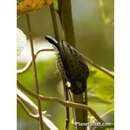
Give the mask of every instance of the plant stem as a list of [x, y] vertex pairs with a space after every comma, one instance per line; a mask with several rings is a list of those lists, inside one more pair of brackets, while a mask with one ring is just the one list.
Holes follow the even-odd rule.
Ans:
[[[52, 18], [53, 27], [55, 35], [56, 38], [59, 43], [60, 43], [60, 38], [58, 30], [57, 20], [56, 15], [54, 8], [54, 7], [53, 3], [50, 7], [50, 10]], [[68, 130], [69, 128], [69, 124], [70, 116], [69, 107], [66, 107], [66, 121], [65, 130]], [[68, 91], [66, 84], [66, 83], [63, 78], [64, 92], [64, 93], [66, 101], [68, 101], [69, 100]]]
[[[17, 75], [18, 75], [22, 74], [28, 70], [29, 70], [30, 66], [31, 68], [32, 63], [32, 59], [30, 60], [29, 60], [25, 66], [21, 69], [18, 69], [17, 71]], [[49, 51], [54, 51], [54, 49], [42, 49], [38, 50], [35, 54], [35, 59], [36, 59], [39, 53]]]
[[66, 41], [70, 43], [74, 48], [75, 46], [75, 38], [73, 24], [72, 13], [71, 4], [71, 0], [58, 0], [59, 8], [59, 10], [58, 11], [62, 26], [64, 31], [65, 39]]
[[53, 28], [56, 40], [59, 42], [60, 42], [60, 38], [58, 28], [56, 14], [54, 9], [54, 5], [53, 2], [50, 6], [51, 18], [52, 18]]
[[27, 107], [26, 109], [26, 107], [19, 97], [17, 95], [17, 100], [26, 113], [26, 114], [35, 119], [38, 119], [38, 116], [35, 114], [31, 113], [28, 109]]
[[[92, 60], [89, 58], [85, 56], [79, 52], [86, 61], [86, 62], [95, 67], [109, 76], [113, 79], [114, 79], [114, 72], [111, 71], [105, 68], [104, 67], [97, 64]], [[26, 66], [21, 69], [17, 70], [17, 74], [21, 74], [25, 72], [30, 68], [32, 64], [32, 60], [29, 60], [31, 61], [27, 61], [29, 62], [25, 65]], [[42, 49], [38, 50], [35, 54], [35, 59], [37, 57], [39, 53], [46, 51], [54, 51], [54, 49]]]
[[98, 121], [101, 123], [105, 123], [104, 122], [97, 114], [92, 108], [87, 105], [79, 103], [77, 103], [69, 101], [64, 101], [60, 99], [58, 98], [60, 97], [51, 97], [40, 95], [38, 95], [32, 92], [25, 87], [18, 81], [17, 80], [17, 84], [19, 88], [31, 96], [37, 99], [38, 97], [42, 100], [44, 101], [48, 101], [60, 103], [60, 104], [65, 106], [68, 107], [72, 107], [78, 109], [84, 110], [88, 109], [88, 110], [97, 120]]
[[88, 63], [95, 67], [109, 76], [113, 79], [114, 79], [114, 73], [111, 71], [105, 68], [104, 67], [97, 64], [92, 60], [82, 54], [81, 54], [83, 57], [87, 62]]
[[[58, 5], [59, 3], [59, 13], [58, 11], [60, 18], [61, 22], [64, 32], [65, 37], [65, 41], [66, 41], [74, 47], [76, 47], [75, 44], [76, 40], [75, 42], [75, 37], [73, 25], [72, 10], [71, 4], [71, 0], [59, 0], [58, 3], [59, 1]], [[76, 120], [74, 121], [82, 123], [87, 123], [88, 113], [87, 115], [87, 110], [83, 110], [75, 109], [75, 116]], [[73, 97], [73, 100], [74, 102], [83, 104], [84, 102], [87, 106], [88, 99], [87, 98], [87, 85], [86, 88], [85, 96], [82, 94], [77, 95], [73, 94], [72, 93]], [[77, 125], [77, 130], [85, 130], [86, 128], [78, 126]]]
[[[29, 14], [26, 14], [27, 23], [29, 36], [30, 42], [31, 52], [33, 64], [34, 74], [35, 81], [36, 91], [37, 95], [39, 95], [39, 86], [37, 74], [37, 70], [36, 66], [35, 57], [33, 44], [32, 33], [31, 35], [32, 30], [31, 32], [31, 26]], [[37, 98], [38, 108], [39, 117], [40, 125], [41, 130], [44, 130], [43, 126], [42, 113], [41, 103], [39, 98]]]

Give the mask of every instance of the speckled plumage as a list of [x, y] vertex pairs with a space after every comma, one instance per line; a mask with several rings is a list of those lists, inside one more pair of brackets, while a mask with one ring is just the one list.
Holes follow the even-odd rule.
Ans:
[[58, 67], [62, 77], [63, 78], [71, 83], [71, 87], [70, 88], [72, 92], [72, 93], [76, 94], [80, 94], [84, 92], [86, 89], [86, 81], [89, 75], [89, 71], [88, 67], [85, 63], [82, 57], [77, 50], [67, 43], [68, 42], [63, 41], [59, 43], [53, 38], [49, 36], [44, 37], [51, 43], [54, 45], [57, 51], [57, 59]]

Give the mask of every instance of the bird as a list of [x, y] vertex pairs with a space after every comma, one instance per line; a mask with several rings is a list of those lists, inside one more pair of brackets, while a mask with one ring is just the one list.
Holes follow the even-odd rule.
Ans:
[[57, 62], [58, 68], [64, 81], [67, 83], [69, 82], [70, 84], [70, 88], [71, 92], [77, 95], [77, 94], [81, 94], [86, 91], [86, 87], [87, 87], [86, 81], [89, 75], [89, 70], [88, 66], [85, 62], [81, 54], [78, 50], [65, 41], [58, 42], [54, 37], [48, 35], [44, 37], [47, 41], [53, 45], [57, 53]]

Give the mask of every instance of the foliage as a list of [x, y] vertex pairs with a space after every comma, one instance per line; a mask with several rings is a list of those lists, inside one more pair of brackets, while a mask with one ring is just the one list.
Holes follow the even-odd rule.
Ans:
[[[114, 80], [103, 72], [95, 67], [90, 65], [89, 67], [90, 71], [90, 75], [88, 81], [87, 80], [88, 90], [88, 105], [95, 110], [98, 115], [100, 115], [105, 122], [108, 122], [113, 123], [114, 115]], [[36, 61], [37, 69], [38, 80], [39, 84], [40, 94], [47, 96], [55, 96], [59, 98], [60, 99], [64, 99], [63, 91], [63, 87], [61, 83], [61, 79], [57, 70], [56, 64], [56, 60], [55, 58], [51, 58], [51, 59], [45, 61], [45, 60]], [[42, 109], [47, 110], [47, 114], [50, 115], [50, 119], [59, 129], [63, 129], [65, 125], [65, 111], [64, 107], [56, 103], [42, 102]], [[18, 13], [26, 13], [34, 11], [36, 11], [41, 8], [45, 5], [49, 5], [51, 4], [53, 0], [25, 0], [18, 2], [18, 4], [17, 9]], [[104, 25], [108, 27], [109, 25], [113, 24], [113, 9], [112, 11], [113, 5], [113, 0], [107, 1], [103, 0], [99, 0], [97, 1], [100, 11], [100, 18], [101, 18]], [[35, 78], [33, 74], [33, 67], [31, 66], [28, 71], [22, 74], [18, 75], [17, 79], [32, 92], [35, 92], [34, 78]], [[19, 121], [24, 124], [22, 126], [27, 125], [25, 120], [30, 121], [30, 125], [29, 129], [38, 129], [37, 126], [37, 121], [34, 121], [27, 117], [24, 110], [18, 105], [18, 121]], [[19, 36], [21, 37], [17, 39], [23, 44], [20, 43], [17, 47], [19, 56], [21, 52], [23, 47], [26, 40], [25, 35], [23, 36]], [[56, 11], [60, 11], [58, 9], [58, 0], [54, 0], [54, 7]], [[18, 62], [18, 69], [23, 67], [25, 63], [21, 62]], [[37, 104], [36, 100], [30, 96], [27, 97], [33, 101], [33, 102]], [[75, 130], [74, 126], [70, 122], [70, 130]], [[92, 49], [90, 51], [94, 52], [93, 48], [95, 47], [97, 51], [96, 46], [91, 45]], [[73, 121], [73, 114], [72, 112], [70, 113], [71, 117], [71, 121]], [[90, 114], [89, 117], [90, 121], [93, 120], [92, 114], [91, 116]], [[80, 44], [86, 49], [87, 44]], [[92, 33], [91, 30], [88, 30], [88, 35]], [[99, 45], [100, 41], [96, 41], [97, 46]], [[96, 31], [100, 28], [96, 26], [95, 29]], [[102, 50], [102, 54], [105, 53], [104, 48]], [[85, 24], [89, 27], [87, 21]], [[73, 0], [72, 3], [76, 3]], [[93, 35], [95, 35], [95, 32], [93, 32]], [[67, 23], [67, 17], [66, 19], [65, 17], [66, 21]], [[33, 126], [31, 125], [32, 123], [33, 121]], [[90, 22], [90, 26], [92, 26]], [[104, 43], [103, 46], [105, 46]], [[47, 24], [46, 22], [45, 25]]]
[[103, 100], [110, 101], [108, 102], [113, 102], [114, 94], [114, 82], [112, 78], [105, 74], [101, 71], [93, 67], [91, 67], [89, 81], [88, 79], [89, 91], [90, 92]]
[[114, 80], [103, 72], [94, 67], [91, 66], [90, 69], [90, 75], [88, 81], [88, 96], [89, 104], [92, 108], [96, 108], [96, 112], [100, 114], [101, 115], [102, 115], [108, 111], [112, 110], [111, 113], [108, 113], [105, 118], [105, 121], [113, 122], [114, 115], [113, 114], [114, 110], [113, 112], [114, 102]]
[[[113, 94], [114, 88], [113, 83], [113, 79], [104, 73], [92, 66], [89, 66], [90, 71], [90, 75], [88, 81], [88, 98], [89, 104], [94, 110], [96, 107], [96, 112], [100, 115], [104, 115], [106, 112], [111, 110], [112, 108], [113, 110]], [[51, 59], [46, 61], [41, 61], [37, 63], [38, 73], [38, 78], [40, 85], [40, 93], [47, 96], [55, 96], [61, 98], [59, 99], [63, 99], [64, 98], [63, 93], [63, 88], [62, 84], [59, 84], [60, 80], [60, 76], [59, 76], [57, 68], [55, 64], [56, 63], [56, 59], [54, 58]], [[54, 103], [47, 103], [49, 102], [42, 104], [43, 105], [43, 109], [47, 110], [47, 112], [50, 116], [51, 114], [51, 119], [56, 125], [59, 129], [63, 129], [64, 125], [63, 121], [61, 121], [61, 119], [63, 120], [65, 115], [64, 110], [64, 109], [61, 105]], [[32, 66], [27, 72], [23, 74], [18, 76], [18, 80], [20, 80], [23, 84], [23, 85], [27, 86], [29, 90], [34, 92], [34, 85], [32, 73]], [[106, 114], [103, 118], [106, 121], [113, 122], [113, 111], [110, 111], [112, 112]], [[74, 129], [72, 124], [71, 123], [70, 128]], [[59, 115], [57, 116], [55, 118], [55, 115]], [[73, 119], [74, 118], [70, 119], [73, 120]], [[52, 109], [53, 107], [53, 111]]]

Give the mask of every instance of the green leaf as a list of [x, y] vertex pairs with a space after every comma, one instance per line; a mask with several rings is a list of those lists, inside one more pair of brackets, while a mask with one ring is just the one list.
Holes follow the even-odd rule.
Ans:
[[93, 67], [90, 67], [90, 75], [88, 79], [88, 89], [89, 93], [91, 93], [101, 99], [105, 101], [105, 100], [108, 101], [113, 102], [114, 96], [114, 82], [112, 78], [107, 75], [103, 72]]
[[89, 93], [88, 96], [89, 103], [90, 102], [97, 103], [110, 104], [111, 104], [111, 102], [103, 99], [95, 95], [93, 95]]

